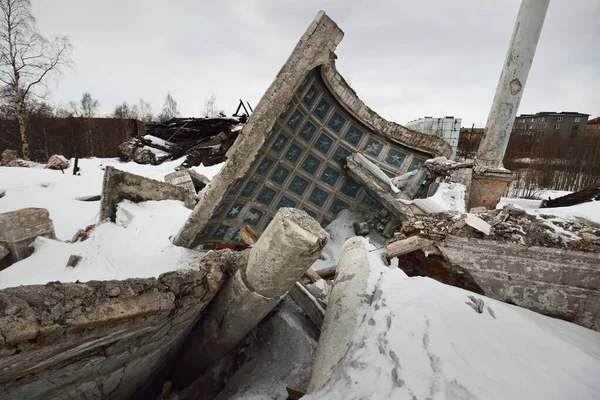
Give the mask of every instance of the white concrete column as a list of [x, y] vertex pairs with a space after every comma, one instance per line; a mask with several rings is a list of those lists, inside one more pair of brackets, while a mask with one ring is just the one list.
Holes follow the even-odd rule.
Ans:
[[485, 129], [485, 134], [477, 153], [476, 166], [486, 169], [502, 168], [502, 163], [529, 71], [531, 66], [550, 0], [522, 0], [505, 61]]

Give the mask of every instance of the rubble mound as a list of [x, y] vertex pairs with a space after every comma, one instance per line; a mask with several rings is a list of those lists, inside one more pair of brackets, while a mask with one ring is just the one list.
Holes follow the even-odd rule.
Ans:
[[119, 158], [124, 161], [133, 161], [140, 164], [147, 164], [158, 165], [165, 161], [177, 159], [183, 156], [188, 155], [182, 166], [186, 167], [197, 166], [201, 164], [208, 166], [224, 161], [226, 152], [232, 145], [246, 120], [247, 116], [243, 115], [239, 117], [184, 118], [174, 118], [168, 121], [160, 123], [151, 123], [147, 127], [145, 136], [135, 137], [121, 144], [118, 148]]
[[56, 155], [56, 154], [51, 156], [48, 160], [46, 167], [48, 169], [59, 170], [63, 170], [68, 168], [70, 163], [69, 160], [65, 157], [61, 155]]
[[600, 252], [600, 229], [580, 221], [555, 220], [549, 215], [536, 216], [528, 214], [525, 210], [506, 205], [502, 210], [487, 210], [475, 215], [490, 225], [489, 234], [485, 234], [467, 223], [467, 214], [451, 211], [426, 215], [415, 215], [403, 221], [401, 233], [406, 236], [418, 235], [435, 241], [442, 240], [448, 235], [474, 238], [519, 244], [525, 246], [536, 246], [595, 252]]

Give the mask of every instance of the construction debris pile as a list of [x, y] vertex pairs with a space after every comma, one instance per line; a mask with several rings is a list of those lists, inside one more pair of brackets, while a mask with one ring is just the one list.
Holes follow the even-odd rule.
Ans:
[[417, 235], [434, 241], [443, 240], [449, 235], [512, 243], [528, 246], [538, 246], [596, 252], [600, 252], [600, 229], [585, 223], [585, 221], [556, 219], [551, 215], [536, 216], [528, 214], [525, 210], [509, 205], [500, 210], [480, 210], [475, 214], [467, 214], [451, 211], [427, 215], [421, 214], [412, 216], [403, 222], [401, 232], [405, 236]]
[[134, 161], [141, 164], [148, 164], [157, 165], [169, 160], [177, 159], [183, 156], [187, 156], [182, 166], [186, 168], [202, 164], [208, 166], [224, 161], [227, 150], [231, 147], [248, 117], [244, 114], [238, 117], [182, 118], [174, 118], [165, 122], [155, 122], [148, 125], [144, 136], [133, 138], [119, 146], [118, 150], [120, 159], [124, 161]]

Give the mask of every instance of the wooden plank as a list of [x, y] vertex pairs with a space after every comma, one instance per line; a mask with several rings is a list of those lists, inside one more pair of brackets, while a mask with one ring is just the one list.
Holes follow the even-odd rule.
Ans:
[[290, 295], [319, 329], [320, 331], [325, 315], [325, 310], [318, 301], [300, 282], [296, 282], [289, 292]]

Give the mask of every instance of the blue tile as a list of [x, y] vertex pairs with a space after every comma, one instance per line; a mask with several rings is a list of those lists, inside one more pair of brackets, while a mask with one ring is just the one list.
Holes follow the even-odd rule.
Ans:
[[286, 168], [281, 165], [278, 165], [274, 171], [270, 178], [270, 180], [282, 186], [284, 182], [288, 176], [290, 172], [290, 170]]
[[306, 88], [310, 80], [310, 75], [307, 75], [301, 83], [296, 92], [297, 92], [298, 96], [302, 96], [302, 94]]
[[244, 206], [244, 204], [240, 203], [233, 203], [233, 204], [226, 216], [227, 219], [233, 219], [237, 218], [237, 217], [242, 210]]
[[311, 122], [307, 121], [304, 125], [299, 134], [300, 138], [309, 143], [317, 129], [315, 125]]
[[243, 185], [244, 181], [243, 179], [238, 179], [232, 184], [227, 194], [230, 196], [236, 196], [242, 185]]
[[230, 240], [237, 243], [241, 244], [245, 244], [241, 239], [239, 236], [240, 230], [239, 228], [238, 230], [233, 233]]
[[220, 218], [223, 214], [228, 208], [229, 206], [229, 202], [222, 202], [217, 208], [214, 213], [212, 217], [213, 218]]
[[332, 221], [326, 218], [322, 218], [324, 219], [321, 222], [321, 226], [324, 228], [326, 228]]
[[358, 146], [363, 136], [363, 132], [354, 126], [351, 126], [351, 127], [346, 133], [344, 137], [345, 140], [349, 143], [354, 146]]
[[365, 145], [364, 144], [363, 150], [367, 153], [375, 157], [378, 157], [381, 152], [383, 148], [383, 144], [375, 139], [369, 138]]
[[266, 187], [262, 189], [257, 198], [257, 202], [258, 201], [268, 206], [271, 204], [277, 193], [275, 190]]
[[315, 86], [311, 86], [307, 92], [303, 97], [302, 99], [304, 103], [305, 104], [310, 108], [318, 96], [318, 92]]
[[202, 230], [198, 237], [199, 239], [206, 238], [210, 236], [210, 234], [215, 227], [217, 225], [213, 224], [209, 224]]
[[334, 112], [333, 116], [332, 116], [328, 122], [328, 126], [333, 130], [339, 133], [342, 129], [346, 121], [347, 120], [338, 113], [339, 112]]
[[244, 188], [240, 194], [241, 197], [251, 197], [254, 193], [255, 191], [258, 186], [258, 182], [254, 181], [249, 181]]
[[226, 225], [220, 225], [215, 231], [212, 237], [216, 239], [220, 239], [224, 238], [225, 234], [229, 231], [230, 227]]
[[310, 154], [308, 154], [306, 158], [304, 160], [301, 166], [302, 169], [312, 175], [315, 173], [321, 164], [321, 161], [317, 158]]
[[213, 247], [214, 243], [212, 242], [207, 242], [202, 245], [204, 250], [211, 250]]
[[413, 159], [408, 170], [409, 172], [414, 170], [418, 168], [419, 167], [424, 164], [424, 161], [416, 159]]
[[295, 144], [292, 144], [289, 148], [285, 155], [285, 159], [294, 165], [301, 156], [303, 152], [303, 148]]
[[279, 118], [284, 121], [293, 108], [294, 105], [291, 100], [286, 106]]
[[367, 193], [365, 193], [361, 202], [366, 205], [370, 207], [374, 207], [377, 206], [377, 202], [372, 196]]
[[266, 221], [265, 225], [263, 229], [263, 230], [267, 228], [273, 219], [273, 217], [269, 217]]
[[299, 110], [296, 110], [296, 111], [293, 115], [289, 120], [287, 124], [289, 128], [293, 131], [297, 130], [296, 129], [304, 118], [304, 114]]
[[285, 136], [281, 134], [279, 134], [271, 147], [271, 150], [275, 151], [276, 153], [280, 153], [286, 145], [289, 139]]
[[360, 185], [352, 179], [348, 177], [347, 176], [344, 183], [341, 188], [341, 192], [346, 195], [350, 197], [356, 197], [357, 194], [360, 189]]
[[385, 159], [386, 163], [395, 167], [400, 167], [405, 158], [405, 155], [395, 150], [391, 149], [390, 149]]
[[327, 166], [323, 172], [321, 176], [321, 181], [332, 187], [336, 185], [334, 184], [338, 181], [340, 174], [340, 172], [328, 166]]
[[295, 207], [297, 203], [293, 200], [285, 196], [283, 196], [278, 204], [276, 208], [277, 209], [284, 207], [291, 207], [291, 208]]
[[314, 146], [318, 151], [325, 155], [328, 153], [333, 143], [333, 139], [324, 133], [322, 133], [318, 139]]
[[318, 216], [316, 212], [311, 209], [307, 207], [305, 207], [301, 209], [306, 212], [311, 217], [316, 219], [317, 217]]
[[312, 192], [309, 198], [309, 201], [319, 207], [322, 207], [326, 201], [328, 197], [328, 193], [325, 191], [317, 187], [315, 187]]
[[319, 102], [316, 108], [314, 109], [313, 114], [315, 114], [319, 119], [323, 120], [327, 114], [331, 106], [330, 105], [328, 101], [323, 97]]
[[251, 208], [250, 207], [248, 216], [243, 221], [251, 225], [256, 226], [260, 221], [264, 213], [260, 210], [255, 208]]
[[329, 210], [331, 214], [336, 215], [342, 210], [344, 209], [348, 209], [349, 207], [348, 203], [344, 202], [344, 201], [337, 198], [335, 198]]
[[304, 193], [309, 184], [309, 182], [305, 179], [297, 175], [295, 175], [288, 187], [291, 191], [301, 197]]
[[255, 172], [257, 174], [265, 177], [275, 163], [275, 161], [269, 157], [265, 157], [261, 162]]
[[351, 151], [348, 149], [342, 146], [338, 146], [332, 158], [335, 162], [341, 165], [345, 164], [345, 161], [347, 157], [351, 155]]

